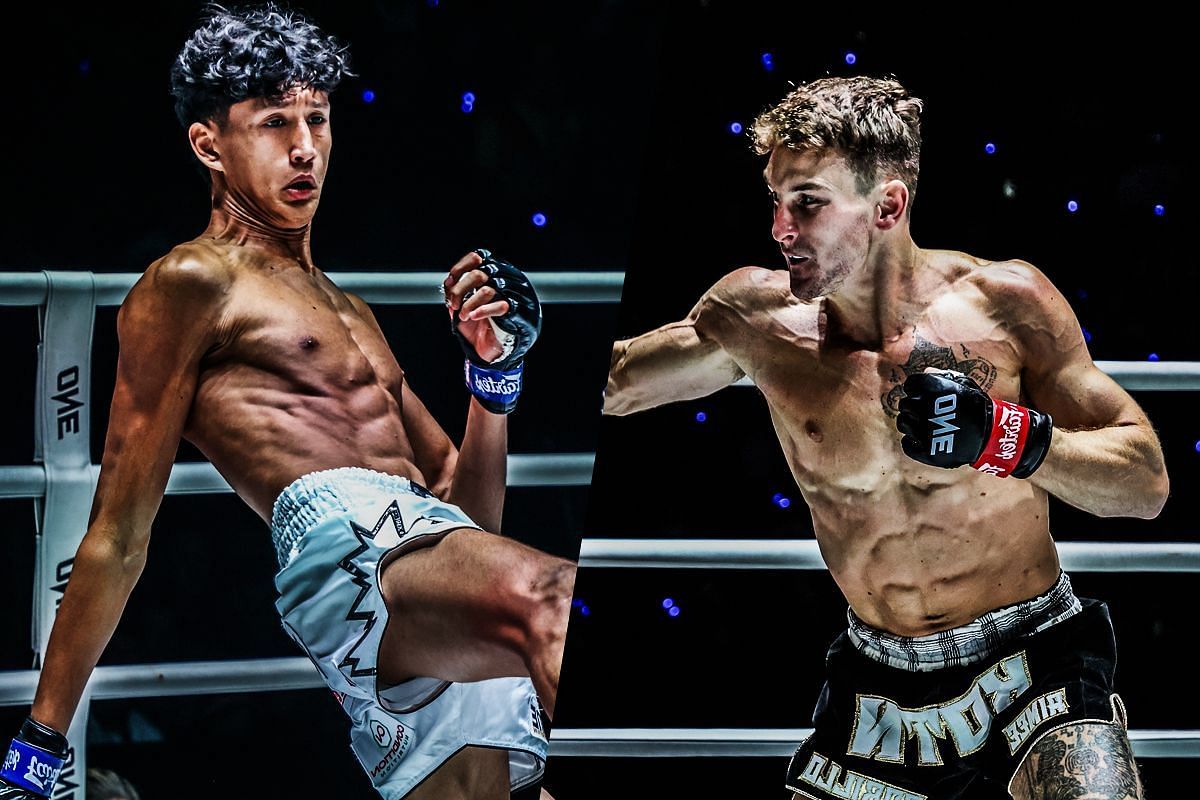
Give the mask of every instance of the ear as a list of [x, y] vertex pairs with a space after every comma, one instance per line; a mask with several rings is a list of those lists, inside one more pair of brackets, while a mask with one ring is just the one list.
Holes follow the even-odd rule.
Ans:
[[189, 126], [188, 135], [191, 148], [196, 156], [205, 167], [220, 172], [224, 171], [220, 156], [217, 147], [218, 130], [215, 123], [211, 122], [206, 123], [194, 122]]
[[877, 212], [876, 225], [883, 230], [890, 230], [900, 223], [904, 219], [910, 199], [908, 187], [903, 181], [893, 179], [881, 185], [878, 190], [879, 201], [876, 205]]

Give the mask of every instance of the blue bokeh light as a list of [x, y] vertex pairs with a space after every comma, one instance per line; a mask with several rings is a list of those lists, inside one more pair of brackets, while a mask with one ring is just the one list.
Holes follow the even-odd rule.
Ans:
[[586, 605], [582, 605], [580, 608], [580, 614], [583, 616], [589, 616], [591, 612], [590, 613], [590, 608]]
[[705, 423], [707, 419], [707, 415], [704, 411], [700, 411], [696, 413], [695, 418], [696, 422], [701, 423]]
[[1165, 216], [1165, 206], [1161, 204], [1156, 204], [1154, 207], [1154, 212], [1156, 216]]
[[737, 135], [742, 133], [744, 129], [742, 124], [736, 121], [729, 124], [729, 129], [732, 134]]
[[371, 103], [375, 100], [376, 96], [375, 92], [370, 89], [364, 89], [362, 93], [362, 98], [363, 102], [367, 103]]
[[790, 498], [783, 497], [779, 503], [779, 507], [784, 509], [788, 508], [791, 504]]
[[857, 57], [855, 53], [851, 52], [847, 52], [845, 55], [845, 61], [847, 65], [852, 65], [856, 63]]
[[465, 102], [463, 102], [460, 108], [463, 113], [472, 113], [473, 109], [473, 104]]
[[774, 70], [773, 54], [767, 52], [761, 53], [761, 62], [765, 70], [769, 72]]
[[1147, 361], [1155, 362], [1159, 361], [1159, 357], [1157, 353], [1153, 352], [1147, 355]]
[[668, 597], [663, 599], [662, 604], [663, 609], [669, 609], [673, 607], [674, 603], [673, 599]]
[[1092, 334], [1088, 329], [1084, 328], [1082, 330], [1085, 342], [1090, 343], [1092, 340]]
[[534, 226], [543, 227], [547, 224], [547, 217], [542, 212], [537, 212], [532, 215], [531, 220]]
[[669, 616], [673, 617], [677, 617], [681, 613], [679, 606], [672, 606], [668, 611]]
[[996, 146], [993, 142], [988, 142], [985, 146], [985, 152], [990, 155], [996, 153]]
[[1074, 200], [1070, 200], [1067, 204], [1067, 210], [1072, 213], [1076, 212], [1079, 208], [1079, 204]]
[[1200, 440], [1198, 440], [1195, 444], [1194, 448], [1196, 452], [1200, 453]]
[[574, 598], [572, 602], [572, 606], [577, 608], [583, 606], [583, 601], [578, 598]]

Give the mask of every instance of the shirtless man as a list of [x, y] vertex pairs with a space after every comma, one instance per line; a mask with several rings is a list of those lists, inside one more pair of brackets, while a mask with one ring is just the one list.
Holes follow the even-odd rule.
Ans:
[[500, 524], [506, 481], [506, 414], [516, 403], [521, 359], [541, 325], [537, 298], [521, 272], [479, 250], [451, 268], [443, 288], [452, 321], [467, 354], [471, 401], [462, 448], [457, 449], [412, 391], [367, 305], [336, 287], [313, 263], [308, 242], [331, 151], [329, 94], [348, 71], [345, 48], [299, 15], [270, 6], [232, 14], [215, 7], [186, 43], [172, 71], [173, 93], [194, 154], [212, 177], [212, 211], [207, 231], [154, 262], [131, 290], [118, 316], [120, 359], [105, 450], [90, 522], [50, 638], [31, 715], [8, 753], [0, 780], [0, 799], [49, 796], [67, 744], [64, 736], [86, 683], [144, 566], [150, 532], [181, 436], [194, 443], [271, 529], [281, 567], [276, 579], [283, 625], [314, 661], [352, 721], [352, 749], [384, 798], [501, 798], [541, 777], [547, 746], [538, 700], [552, 712], [574, 574], [573, 565], [492, 533]]
[[849, 628], [832, 645], [812, 737], [800, 746], [788, 770], [787, 785], [797, 798], [1133, 798], [1142, 796], [1119, 698], [1112, 692], [1115, 646], [1106, 605], [1073, 596], [1046, 523], [1049, 494], [1095, 514], [1153, 518], [1166, 500], [1169, 485], [1157, 436], [1135, 401], [1092, 363], [1078, 323], [1064, 298], [1038, 269], [1022, 261], [990, 262], [959, 252], [918, 248], [910, 236], [910, 213], [917, 183], [922, 103], [894, 80], [825, 78], [799, 87], [755, 121], [755, 151], [769, 156], [764, 175], [775, 206], [772, 233], [781, 246], [787, 269], [742, 268], [717, 281], [685, 319], [615, 345], [605, 412], [628, 414], [669, 402], [699, 398], [748, 376], [764, 395], [780, 442], [812, 515], [819, 549], [849, 604]]

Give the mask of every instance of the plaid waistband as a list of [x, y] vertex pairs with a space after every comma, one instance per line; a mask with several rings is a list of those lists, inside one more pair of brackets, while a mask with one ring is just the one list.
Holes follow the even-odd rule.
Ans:
[[1046, 593], [987, 613], [963, 626], [920, 637], [902, 637], [870, 627], [848, 609], [848, 637], [859, 652], [871, 659], [889, 666], [913, 672], [926, 672], [973, 664], [986, 659], [998, 649], [1015, 639], [1037, 633], [1069, 618], [1082, 610], [1082, 605], [1073, 592], [1070, 580], [1065, 572], [1061, 572], [1058, 580]]

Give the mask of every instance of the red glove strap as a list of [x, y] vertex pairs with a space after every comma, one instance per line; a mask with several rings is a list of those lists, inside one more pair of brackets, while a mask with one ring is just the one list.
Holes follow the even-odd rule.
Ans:
[[1017, 404], [991, 398], [993, 403], [992, 431], [980, 457], [971, 466], [978, 470], [1001, 477], [1007, 476], [1016, 466], [1023, 451], [1030, 426], [1030, 417], [1028, 409]]

